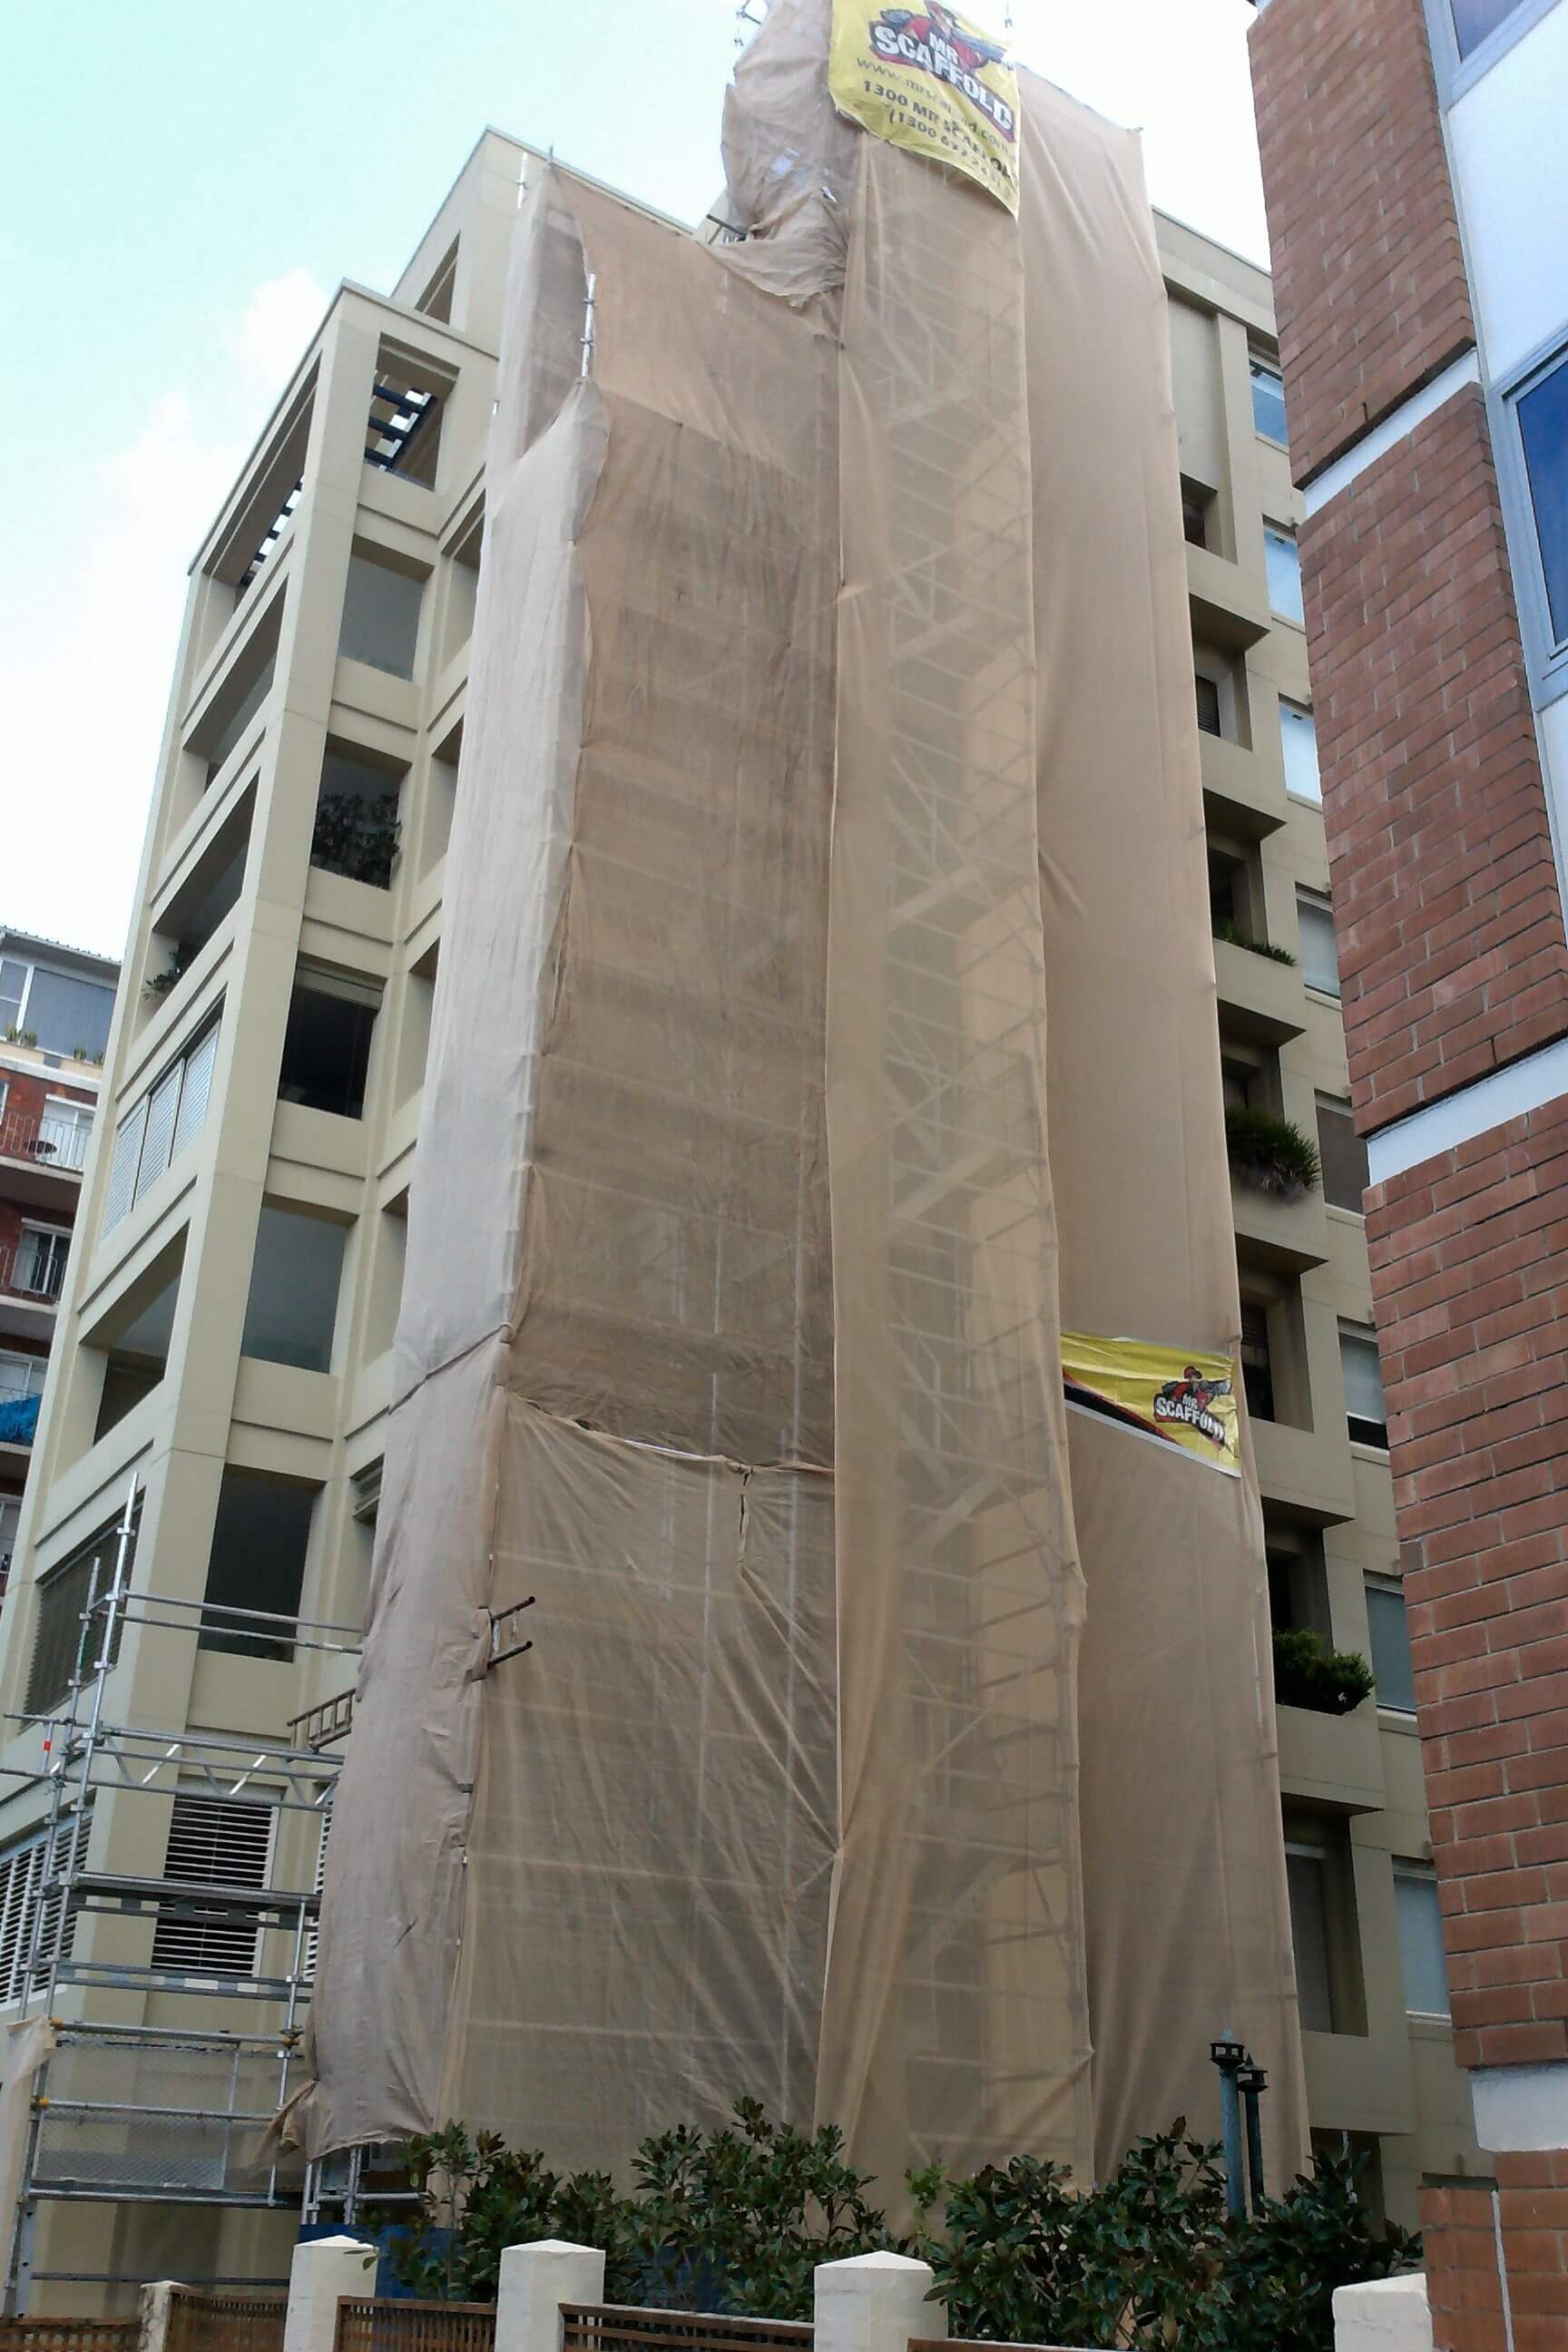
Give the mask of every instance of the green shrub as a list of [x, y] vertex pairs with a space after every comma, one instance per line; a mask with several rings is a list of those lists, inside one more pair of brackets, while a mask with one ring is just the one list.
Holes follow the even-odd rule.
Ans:
[[1268, 1112], [1241, 1105], [1226, 1105], [1226, 1117], [1227, 1156], [1234, 1175], [1253, 1188], [1287, 1198], [1296, 1197], [1320, 1184], [1321, 1166], [1317, 1145], [1291, 1122]]
[[1353, 1652], [1335, 1652], [1317, 1633], [1308, 1628], [1276, 1627], [1272, 1634], [1277, 1702], [1334, 1715], [1346, 1714], [1363, 1703], [1374, 1688], [1373, 1675], [1365, 1658]]
[[1419, 2259], [1419, 2242], [1395, 2228], [1377, 2235], [1354, 2194], [1350, 2159], [1329, 2158], [1245, 2221], [1227, 2215], [1217, 2146], [1187, 2137], [1184, 2122], [1132, 2147], [1107, 2180], [1080, 2194], [1059, 2165], [1026, 2156], [951, 2179], [939, 2162], [908, 2177], [919, 2219], [912, 2237], [898, 2240], [867, 2196], [872, 2182], [843, 2161], [841, 2134], [826, 2126], [809, 2136], [773, 2124], [755, 2102], [740, 2102], [733, 2125], [709, 2132], [681, 2126], [644, 2141], [636, 2162], [637, 2187], [619, 2194], [605, 2174], [555, 2175], [538, 2153], [513, 2154], [493, 2134], [470, 2137], [459, 2124], [407, 2144], [408, 2170], [421, 2199], [421, 2221], [395, 2235], [391, 2255], [400, 2278], [420, 2295], [491, 2300], [505, 2245], [550, 2234], [606, 2250], [605, 2301], [808, 2320], [816, 2263], [889, 2246], [928, 2260], [953, 2335], [996, 2342], [1128, 2347], [1126, 2352], [1332, 2352], [1331, 2296], [1335, 2285], [1388, 2275]]
[[1239, 930], [1232, 921], [1223, 920], [1213, 924], [1213, 935], [1215, 940], [1236, 945], [1251, 952], [1293, 968], [1297, 960], [1289, 950], [1269, 942], [1258, 940]]

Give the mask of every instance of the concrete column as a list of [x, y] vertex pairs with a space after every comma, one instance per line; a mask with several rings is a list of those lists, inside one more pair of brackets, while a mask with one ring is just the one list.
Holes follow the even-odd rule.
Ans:
[[603, 2302], [605, 2260], [604, 2252], [566, 2242], [549, 2239], [510, 2246], [502, 2252], [497, 2301], [495, 2352], [562, 2352], [562, 2305], [589, 2305]]
[[139, 2330], [137, 2352], [163, 2352], [168, 2332], [172, 2298], [175, 2283], [169, 2280], [147, 2283], [141, 2288], [139, 2299]]
[[910, 2338], [946, 2337], [948, 2330], [945, 2305], [926, 2300], [934, 2275], [929, 2263], [890, 2252], [875, 2252], [819, 2265], [815, 2270], [815, 2352], [905, 2352]]
[[336, 2235], [298, 2243], [292, 2257], [284, 2336], [284, 2352], [333, 2352], [338, 2305], [342, 2298], [361, 2298], [374, 2294], [376, 2250], [353, 2237]]
[[1425, 2278], [1418, 2273], [1339, 2287], [1333, 2292], [1332, 2304], [1336, 2352], [1433, 2352], [1434, 2338]]

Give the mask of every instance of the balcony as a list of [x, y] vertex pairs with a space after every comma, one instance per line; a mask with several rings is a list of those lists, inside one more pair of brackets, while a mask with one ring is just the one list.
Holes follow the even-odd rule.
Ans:
[[18, 1242], [0, 1245], [0, 1334], [47, 1339], [51, 1331], [62, 1286], [69, 1240], [69, 1232], [25, 1228]]
[[12, 1110], [0, 1118], [0, 1189], [11, 1202], [24, 1205], [63, 1205], [72, 1202], [79, 1188], [90, 1136], [89, 1120], [55, 1114], [47, 1109]]

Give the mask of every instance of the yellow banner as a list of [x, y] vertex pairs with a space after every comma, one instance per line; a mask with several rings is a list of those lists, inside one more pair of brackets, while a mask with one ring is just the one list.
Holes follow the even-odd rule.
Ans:
[[838, 110], [877, 136], [960, 170], [994, 195], [1016, 215], [1018, 208], [1018, 96], [1016, 77], [1004, 45], [980, 31], [967, 17], [933, 1], [927, 6], [876, 5], [874, 0], [834, 0], [830, 68], [830, 92]]
[[1065, 1332], [1061, 1338], [1064, 1390], [1068, 1402], [1176, 1446], [1229, 1475], [1239, 1475], [1239, 1434], [1234, 1366], [1226, 1356], [1172, 1349], [1122, 1339], [1103, 1339]]

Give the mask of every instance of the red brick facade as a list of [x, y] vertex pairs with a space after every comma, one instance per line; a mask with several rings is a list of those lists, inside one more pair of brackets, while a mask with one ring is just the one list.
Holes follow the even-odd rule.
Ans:
[[1473, 325], [1420, 0], [1270, 0], [1252, 36], [1252, 61], [1293, 470], [1298, 481], [1309, 480], [1355, 438], [1474, 341]]
[[1568, 1102], [1560, 1102], [1413, 1170], [1368, 1194], [1368, 1223], [1433, 1844], [1444, 1911], [1458, 2056], [1466, 2066], [1568, 2057]]
[[1312, 517], [1301, 530], [1302, 569], [1351, 1073], [1361, 1126], [1373, 1129], [1568, 1031], [1568, 952], [1483, 399], [1473, 386], [1446, 404]]
[[[1489, 2185], [1450, 2184], [1424, 2192], [1423, 2219], [1428, 2240], [1426, 2275], [1437, 2346], [1463, 2345], [1464, 2352], [1508, 2352], [1511, 2331], [1512, 2352], [1560, 2352], [1568, 2340], [1568, 2155], [1550, 2153], [1498, 2157], [1496, 2196]], [[1507, 2315], [1497, 2250], [1500, 2225], [1506, 2249]]]

